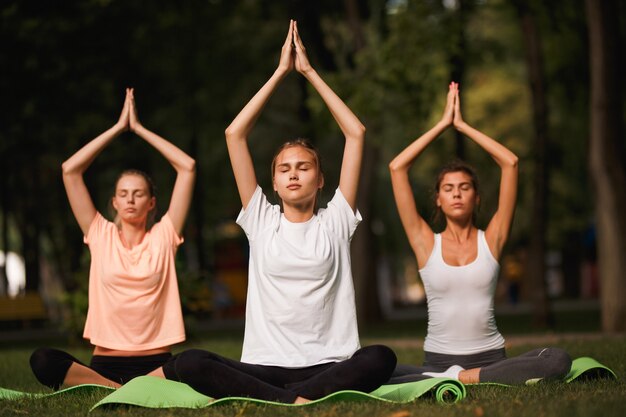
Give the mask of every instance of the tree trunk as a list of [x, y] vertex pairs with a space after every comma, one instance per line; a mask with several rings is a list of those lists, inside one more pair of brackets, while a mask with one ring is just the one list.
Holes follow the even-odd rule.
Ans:
[[549, 161], [547, 157], [548, 140], [548, 108], [546, 96], [541, 45], [541, 38], [532, 12], [527, 1], [514, 0], [513, 3], [519, 15], [523, 36], [528, 73], [528, 80], [531, 88], [534, 134], [532, 159], [534, 168], [533, 183], [534, 199], [532, 204], [531, 227], [531, 235], [527, 271], [527, 281], [529, 285], [533, 312], [533, 325], [540, 328], [550, 327], [553, 325], [546, 288], [545, 259], [547, 250], [546, 239], [548, 208]]
[[[360, 324], [379, 320], [382, 316], [378, 298], [376, 266], [377, 258], [371, 224], [371, 203], [373, 198], [372, 189], [378, 152], [373, 146], [365, 142], [357, 203], [363, 217], [363, 221], [354, 237], [351, 250], [352, 258], [352, 268], [355, 290], [357, 315]], [[345, 0], [345, 5], [348, 23], [353, 35], [355, 53], [365, 46], [366, 42], [363, 33], [357, 0]]]
[[590, 132], [589, 165], [595, 192], [598, 256], [601, 285], [602, 327], [605, 332], [617, 332], [626, 330], [626, 307], [625, 303], [626, 291], [626, 219], [623, 210], [626, 205], [626, 173], [624, 169], [623, 150], [619, 148], [622, 140], [622, 110], [619, 59], [621, 49], [619, 42], [618, 2], [614, 0], [586, 0], [586, 7], [589, 32], [591, 88], [590, 101]]
[[[452, 41], [452, 46], [449, 55], [448, 60], [450, 67], [450, 80], [459, 83], [462, 90], [464, 81], [465, 69], [466, 41], [465, 30], [467, 20], [473, 5], [472, 0], [458, 0], [455, 8], [450, 13], [450, 30]], [[455, 138], [455, 153], [457, 157], [463, 161], [466, 157], [465, 137], [455, 129], [453, 129]]]

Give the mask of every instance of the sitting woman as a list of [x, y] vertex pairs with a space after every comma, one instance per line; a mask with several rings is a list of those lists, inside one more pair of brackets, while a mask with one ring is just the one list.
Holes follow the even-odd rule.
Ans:
[[[237, 220], [249, 239], [250, 253], [245, 333], [241, 362], [200, 350], [182, 352], [174, 365], [178, 379], [200, 392], [214, 398], [240, 396], [289, 403], [299, 403], [323, 397], [335, 391], [348, 389], [370, 392], [388, 380], [396, 365], [395, 353], [383, 345], [360, 348], [350, 258], [350, 241], [361, 218], [355, 207], [365, 130], [359, 120], [319, 76], [309, 63], [296, 24], [292, 20], [282, 51], [279, 66], [273, 75], [226, 129], [226, 140], [236, 182], [243, 208]], [[271, 205], [258, 183], [248, 145], [248, 137], [264, 106], [281, 81], [294, 68], [313, 85], [329, 108], [346, 138], [338, 190], [326, 208], [317, 210], [318, 196], [325, 182], [318, 153], [308, 141], [300, 139], [285, 143], [278, 149], [271, 166], [273, 188], [280, 200], [280, 205]]]
[[[89, 306], [83, 336], [95, 346], [89, 366], [65, 352], [48, 348], [37, 349], [31, 356], [30, 363], [34, 374], [41, 383], [52, 388], [89, 383], [118, 387], [134, 377], [148, 374], [164, 377], [163, 367], [172, 366], [170, 346], [185, 340], [185, 336], [174, 259], [178, 246], [184, 241], [180, 236], [190, 203], [195, 179], [195, 161], [174, 145], [142, 126], [137, 117], [133, 89], [127, 89], [126, 98], [120, 119], [114, 126], [91, 141], [63, 163], [63, 180], [73, 213], [84, 235], [91, 254], [91, 264], [89, 276]], [[98, 154], [117, 137], [127, 129], [135, 133], [162, 154], [177, 172], [169, 208], [161, 220], [153, 225], [156, 203], [152, 181], [145, 173], [137, 170], [126, 170], [118, 177], [111, 203], [116, 213], [114, 222], [107, 221], [96, 209], [84, 182], [83, 174]]]
[[[430, 376], [444, 376], [457, 379], [464, 383], [492, 382], [507, 384], [522, 384], [544, 379], [560, 378], [568, 373], [572, 361], [566, 351], [556, 348], [536, 349], [517, 357], [507, 358], [503, 338], [497, 329], [494, 314], [494, 296], [499, 270], [498, 260], [509, 235], [516, 201], [518, 170], [518, 158], [508, 149], [464, 122], [461, 115], [458, 84], [451, 82], [442, 120], [402, 151], [389, 165], [395, 199], [403, 226], [416, 257], [421, 277], [424, 283], [428, 306], [428, 330], [424, 345], [425, 360], [423, 366], [399, 365], [390, 382], [404, 382]], [[461, 162], [450, 163], [439, 173], [435, 187], [437, 214], [445, 218], [445, 229], [437, 235], [418, 213], [409, 179], [410, 167], [423, 150], [451, 125], [471, 139], [491, 156], [501, 168], [500, 190], [497, 209], [485, 230], [479, 230], [474, 224], [475, 212], [480, 200], [477, 177], [472, 168]]]

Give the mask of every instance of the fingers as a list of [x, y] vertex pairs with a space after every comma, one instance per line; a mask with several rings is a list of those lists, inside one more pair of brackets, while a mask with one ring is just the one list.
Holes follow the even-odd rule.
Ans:
[[118, 127], [119, 125], [123, 131], [128, 130], [129, 124], [129, 118], [130, 100], [128, 88], [126, 90], [126, 94], [122, 110], [120, 116], [119, 120], [117, 123]]
[[136, 104], [134, 96], [134, 88], [129, 88], [127, 93], [129, 98], [129, 127], [131, 131], [135, 132], [139, 125], [139, 122], [136, 108]]
[[311, 67], [310, 63], [306, 54], [306, 49], [303, 44], [302, 40], [299, 34], [298, 28], [297, 21], [294, 21], [294, 28], [293, 32], [294, 34], [295, 58], [295, 62], [296, 70], [301, 73], [304, 74], [309, 71]]
[[299, 35], [298, 29], [296, 20], [293, 24], [294, 45], [295, 45], [297, 51], [299, 49], [303, 51], [305, 50], [305, 48]]
[[293, 33], [294, 21], [290, 19], [289, 29], [284, 43], [282, 47], [281, 52], [278, 69], [279, 68], [282, 72], [286, 73], [290, 72], [293, 68], [294, 64], [293, 59]]
[[291, 18], [289, 28], [284, 45], [286, 47], [288, 47], [292, 45], [293, 43], [293, 34], [294, 22]]
[[458, 83], [455, 83], [454, 90], [454, 124], [457, 129], [463, 124], [463, 119], [461, 113], [460, 101]]

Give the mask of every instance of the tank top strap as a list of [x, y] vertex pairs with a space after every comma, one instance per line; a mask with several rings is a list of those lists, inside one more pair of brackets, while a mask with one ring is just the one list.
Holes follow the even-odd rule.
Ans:
[[478, 242], [478, 251], [477, 258], [483, 258], [488, 259], [498, 264], [498, 262], [493, 255], [489, 246], [487, 242], [484, 230], [478, 229], [478, 234], [477, 238]]
[[443, 262], [442, 251], [442, 245], [441, 234], [435, 232], [434, 239], [433, 248], [425, 264], [419, 271], [420, 272], [422, 271], [430, 265], [434, 263], [440, 264]]

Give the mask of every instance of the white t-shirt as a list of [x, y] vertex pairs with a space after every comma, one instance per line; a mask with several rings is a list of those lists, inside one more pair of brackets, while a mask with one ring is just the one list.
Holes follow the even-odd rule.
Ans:
[[428, 329], [424, 344], [424, 350], [429, 352], [458, 355], [473, 354], [504, 347], [504, 340], [497, 328], [494, 313], [494, 296], [499, 270], [499, 264], [490, 251], [482, 230], [477, 233], [478, 252], [475, 261], [463, 266], [452, 266], [445, 263], [442, 254], [441, 234], [436, 234], [433, 250], [425, 266], [419, 271], [424, 284], [428, 303]]
[[246, 320], [242, 362], [292, 368], [306, 367], [324, 363], [345, 360], [360, 348], [357, 324], [350, 258], [350, 241], [361, 219], [360, 214], [354, 212], [338, 188], [326, 209], [321, 209], [308, 222], [291, 224], [282, 214], [278, 205], [271, 205], [258, 185], [246, 209], [241, 211], [237, 221], [247, 235], [250, 246], [249, 276], [246, 311]]

